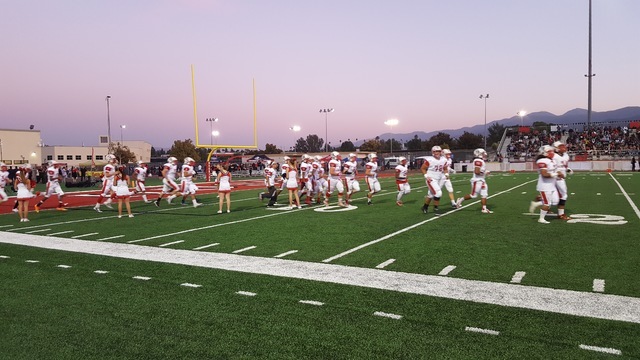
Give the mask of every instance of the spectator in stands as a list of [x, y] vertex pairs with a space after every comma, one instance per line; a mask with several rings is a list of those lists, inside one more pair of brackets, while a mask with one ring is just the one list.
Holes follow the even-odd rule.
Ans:
[[630, 171], [635, 171], [636, 167], [636, 159], [634, 155], [631, 160], [631, 166], [632, 170]]

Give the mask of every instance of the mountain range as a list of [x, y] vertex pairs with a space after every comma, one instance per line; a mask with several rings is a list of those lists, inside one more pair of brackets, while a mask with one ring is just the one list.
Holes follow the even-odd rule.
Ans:
[[[531, 125], [535, 122], [541, 122], [558, 125], [583, 124], [587, 122], [587, 109], [576, 108], [561, 115], [557, 115], [544, 111], [526, 114], [522, 119], [518, 115], [508, 118], [487, 122], [487, 128], [496, 123], [506, 127], [519, 125], [522, 123], [525, 125]], [[455, 138], [463, 134], [465, 131], [474, 134], [484, 134], [484, 123], [478, 125], [456, 129], [449, 129], [437, 130], [429, 132], [421, 131], [416, 131], [409, 133], [400, 134], [396, 133], [386, 133], [379, 135], [381, 140], [386, 140], [392, 138], [401, 142], [412, 140], [416, 134], [421, 140], [426, 140], [440, 132], [446, 133]], [[640, 121], [640, 106], [631, 106], [615, 110], [599, 112], [592, 111], [591, 116], [591, 120], [592, 124], [604, 122], [623, 121]], [[364, 141], [360, 141], [354, 145], [359, 146]]]

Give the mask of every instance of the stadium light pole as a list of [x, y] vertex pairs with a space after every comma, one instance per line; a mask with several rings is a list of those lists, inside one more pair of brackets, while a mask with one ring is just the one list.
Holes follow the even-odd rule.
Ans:
[[122, 157], [123, 149], [122, 151], [123, 143], [123, 131], [126, 127], [126, 125], [120, 125], [121, 133], [121, 140], [118, 147], [119, 149], [120, 158], [119, 159], [120, 164], [122, 164]]
[[109, 95], [107, 96], [106, 97], [107, 113], [108, 133], [108, 150], [111, 150], [112, 144], [111, 134], [110, 117], [110, 102], [111, 96]]
[[[301, 127], [297, 125], [292, 125], [294, 126], [289, 127], [289, 130], [293, 131], [295, 133], [300, 131], [301, 129]], [[295, 143], [294, 146], [293, 148], [295, 148]]]
[[515, 114], [521, 117], [521, 126], [525, 126], [523, 124], [523, 120], [524, 116], [528, 113], [524, 110], [521, 110]]
[[332, 108], [328, 108], [326, 109], [320, 109], [319, 112], [325, 114], [325, 152], [328, 152], [328, 147], [329, 143], [328, 138], [328, 113], [332, 112], [335, 110]]
[[213, 124], [214, 122], [218, 122], [220, 120], [217, 118], [206, 118], [206, 121], [210, 123], [210, 126], [211, 136], [210, 142], [213, 146]]
[[[389, 119], [384, 122], [385, 125], [389, 126], [391, 130], [389, 131], [392, 131], [392, 127], [398, 125], [399, 122], [398, 119]], [[393, 151], [393, 137], [391, 137], [390, 140], [390, 152], [392, 155]]]
[[486, 127], [487, 121], [487, 101], [485, 101], [489, 98], [489, 94], [483, 95], [482, 94], [478, 97], [481, 99], [484, 99], [484, 148], [486, 152], [487, 146], [487, 125]]

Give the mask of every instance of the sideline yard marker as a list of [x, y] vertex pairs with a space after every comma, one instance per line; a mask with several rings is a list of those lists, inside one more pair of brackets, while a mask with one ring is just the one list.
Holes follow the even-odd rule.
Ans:
[[396, 261], [396, 259], [388, 259], [388, 260], [376, 266], [376, 268], [381, 269], [382, 269]]
[[108, 272], [109, 271], [101, 270], [95, 270], [94, 273], [99, 274], [107, 274]]
[[298, 252], [298, 250], [292, 250], [285, 252], [281, 254], [274, 256], [276, 258], [281, 258]]
[[171, 242], [159, 245], [159, 247], [164, 247], [172, 245], [177, 244], [184, 242], [184, 240], [179, 240], [177, 241]]
[[11, 258], [9, 256], [1, 255], [0, 254], [0, 259], [6, 259]]
[[603, 293], [605, 289], [605, 280], [601, 279], [594, 279], [593, 282], [592, 290], [595, 292], [599, 292]]
[[377, 311], [372, 314], [375, 316], [385, 317], [397, 320], [403, 319], [401, 318], [404, 316], [395, 314], [382, 312], [381, 311]]
[[64, 265], [60, 264], [62, 265], [58, 265], [55, 267], [66, 269], [73, 267], [69, 265]]
[[251, 250], [257, 247], [258, 246], [251, 246], [237, 250], [233, 251], [232, 253], [236, 254], [239, 253], [246, 251]]
[[206, 245], [198, 247], [197, 247], [191, 250], [200, 250], [211, 247], [219, 245], [219, 243], [215, 243], [207, 245]]
[[183, 283], [179, 285], [181, 286], [194, 288], [198, 288], [202, 287], [202, 285], [189, 283]]
[[63, 231], [50, 234], [47, 234], [47, 236], [52, 236], [64, 234], [68, 233], [72, 233], [75, 231], [73, 230], [69, 230], [67, 231]]
[[475, 327], [465, 327], [465, 331], [481, 333], [491, 335], [497, 336], [500, 335], [500, 332], [498, 331], [488, 329], [484, 329]]
[[38, 263], [41, 261], [37, 260], [25, 260], [26, 263]]
[[31, 230], [33, 231], [24, 232], [27, 234], [33, 234], [46, 231], [50, 231], [52, 229], [48, 228], [47, 229]]
[[81, 238], [95, 235], [100, 234], [96, 232], [94, 233], [90, 233], [78, 235], [71, 237], [73, 239]]
[[299, 303], [311, 305], [318, 306], [322, 306], [325, 304], [322, 302], [310, 300], [299, 300]]
[[593, 346], [581, 344], [579, 346], [580, 349], [599, 352], [604, 353], [615, 355], [622, 355], [622, 351], [617, 349], [594, 346]]
[[139, 276], [135, 276], [131, 278], [134, 278], [132, 279], [147, 281], [151, 279], [151, 277]]
[[236, 294], [237, 294], [245, 296], [250, 296], [252, 297], [257, 295], [256, 293], [244, 291], [237, 291]]
[[510, 282], [513, 283], [521, 283], [521, 282], [523, 278], [526, 274], [526, 272], [522, 271], [517, 271], [512, 278]]
[[447, 275], [457, 267], [454, 265], [449, 265], [442, 269], [438, 275], [446, 276]]

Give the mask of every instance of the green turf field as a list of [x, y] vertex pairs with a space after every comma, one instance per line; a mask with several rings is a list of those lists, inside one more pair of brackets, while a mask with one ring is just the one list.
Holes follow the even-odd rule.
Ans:
[[[0, 238], [21, 234], [38, 244], [31, 247], [0, 242], [0, 268], [3, 273], [0, 315], [1, 358], [22, 359], [45, 358], [232, 358], [315, 359], [434, 358], [539, 359], [640, 358], [640, 322], [611, 319], [637, 313], [640, 285], [638, 195], [640, 191], [640, 176], [635, 174], [579, 173], [569, 177], [568, 213], [575, 218], [569, 222], [550, 218], [551, 224], [537, 224], [537, 215], [528, 214], [529, 203], [535, 195], [535, 173], [495, 174], [488, 178], [491, 214], [482, 214], [476, 200], [465, 201], [463, 209], [453, 210], [446, 199], [440, 207], [447, 212], [439, 217], [419, 211], [426, 191], [421, 176], [412, 177], [412, 192], [404, 197], [405, 207], [395, 206], [395, 186], [391, 179], [382, 179], [383, 192], [375, 196], [373, 206], [367, 206], [364, 192], [355, 195], [354, 209], [340, 212], [338, 208], [306, 207], [301, 210], [268, 210], [257, 198], [258, 190], [232, 192], [232, 212], [218, 215], [215, 194], [200, 197], [207, 206], [133, 204], [134, 218], [117, 218], [111, 209], [98, 214], [89, 207], [60, 212], [46, 211], [30, 215], [30, 223], [19, 223], [16, 214], [0, 215]], [[539, 289], [553, 304], [555, 293], [570, 293], [577, 309], [595, 298], [604, 314], [613, 303], [623, 303], [609, 318], [596, 315], [572, 315], [555, 309], [533, 310], [525, 305], [502, 306], [497, 302], [473, 300], [475, 295], [498, 298], [497, 292], [504, 287], [516, 298], [519, 290]], [[104, 246], [119, 244], [108, 256], [42, 248], [49, 243], [75, 238], [79, 242]], [[456, 198], [469, 191], [469, 175], [461, 174], [453, 176]], [[443, 295], [424, 295], [439, 278], [443, 280]], [[145, 259], [144, 250], [162, 251], [167, 260]], [[201, 259], [210, 263], [196, 265], [175, 259]], [[394, 276], [404, 279], [390, 287], [385, 281]], [[474, 287], [457, 288], [459, 280]], [[363, 276], [373, 283], [359, 285]], [[309, 273], [296, 273], [307, 266]]]

